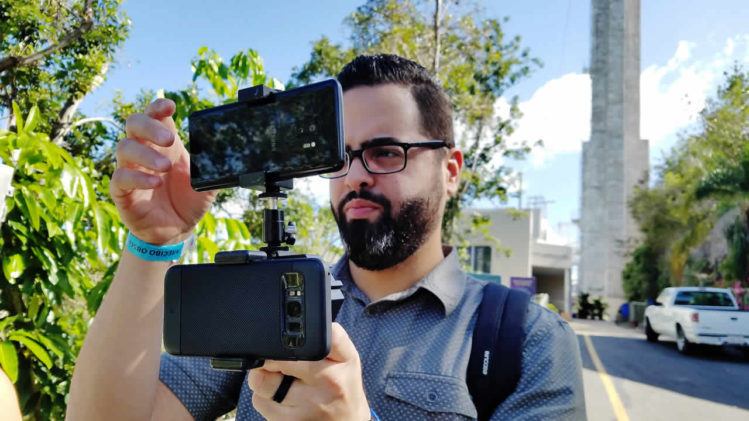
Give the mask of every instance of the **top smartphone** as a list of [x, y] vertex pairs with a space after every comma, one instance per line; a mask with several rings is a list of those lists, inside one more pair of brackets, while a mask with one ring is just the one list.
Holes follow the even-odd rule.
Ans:
[[344, 165], [344, 148], [341, 86], [335, 79], [331, 79], [286, 91], [276, 92], [264, 97], [224, 105], [192, 113], [189, 117], [189, 147], [192, 188], [199, 191], [239, 186], [241, 177], [251, 175], [260, 179], [282, 180], [336, 171]]

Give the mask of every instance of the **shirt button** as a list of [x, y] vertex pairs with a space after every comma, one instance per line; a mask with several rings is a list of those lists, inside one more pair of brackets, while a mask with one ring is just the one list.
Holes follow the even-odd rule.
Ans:
[[438, 396], [437, 395], [435, 392], [430, 392], [427, 397], [430, 402], [432, 402], [436, 401]]

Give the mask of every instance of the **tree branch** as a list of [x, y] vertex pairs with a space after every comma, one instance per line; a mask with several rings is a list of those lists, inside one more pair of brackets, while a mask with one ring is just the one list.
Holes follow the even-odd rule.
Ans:
[[92, 9], [93, 0], [86, 0], [81, 24], [74, 29], [68, 32], [55, 44], [53, 44], [41, 50], [24, 57], [18, 56], [11, 56], [0, 58], [0, 74], [10, 69], [17, 67], [30, 65], [57, 51], [70, 45], [79, 39], [93, 27], [93, 7]]
[[91, 117], [85, 118], [79, 120], [75, 122], [70, 125], [70, 129], [86, 124], [95, 122], [99, 122], [108, 123], [120, 132], [124, 133], [125, 131], [123, 127], [115, 120], [109, 117]]
[[58, 145], [62, 145], [64, 137], [70, 130], [72, 128], [71, 123], [74, 115], [82, 101], [84, 97], [79, 97], [71, 95], [66, 101], [59, 114], [58, 120], [53, 127], [51, 133], [52, 142]]
[[433, 58], [432, 69], [433, 75], [437, 78], [439, 70], [440, 62], [441, 38], [441, 16], [442, 0], [435, 0], [435, 7], [433, 28], [434, 34], [435, 44], [435, 48]]
[[[69, 133], [72, 128], [85, 123], [80, 120], [74, 124], [72, 122], [76, 112], [84, 98], [85, 93], [79, 96], [73, 92], [66, 101], [58, 115], [58, 119], [52, 126], [51, 136], [52, 140], [55, 144], [62, 145], [64, 137]], [[93, 78], [85, 92], [89, 92], [96, 88], [104, 79], [109, 66], [109, 62], [105, 62], [99, 70], [99, 76]]]
[[[470, 170], [471, 172], [475, 172], [478, 167], [478, 159], [475, 155], [478, 153], [482, 134], [484, 129], [484, 124], [483, 120], [479, 122], [476, 131], [475, 138], [474, 142], [472, 146], [469, 150], [472, 154], [473, 161]], [[460, 195], [464, 194], [468, 188], [468, 183], [463, 183], [462, 189], [460, 189]]]

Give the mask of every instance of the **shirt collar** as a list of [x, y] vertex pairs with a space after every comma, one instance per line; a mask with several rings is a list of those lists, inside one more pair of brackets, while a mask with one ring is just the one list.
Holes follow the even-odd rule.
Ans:
[[[449, 316], [458, 305], [464, 293], [466, 276], [460, 265], [456, 248], [447, 246], [442, 248], [445, 258], [423, 278], [406, 290], [394, 293], [379, 300], [399, 301], [411, 296], [420, 289], [428, 291], [437, 298], [444, 308], [445, 316]], [[344, 255], [332, 268], [333, 276], [342, 282], [344, 291], [367, 304], [369, 304], [367, 297], [354, 283], [349, 268], [348, 255]]]

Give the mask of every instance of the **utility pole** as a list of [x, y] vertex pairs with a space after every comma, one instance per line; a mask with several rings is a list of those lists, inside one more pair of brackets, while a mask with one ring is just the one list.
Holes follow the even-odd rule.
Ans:
[[519, 171], [517, 181], [518, 185], [518, 189], [515, 195], [517, 197], [518, 201], [517, 209], [520, 210], [522, 209], [522, 205], [523, 185], [523, 173]]

